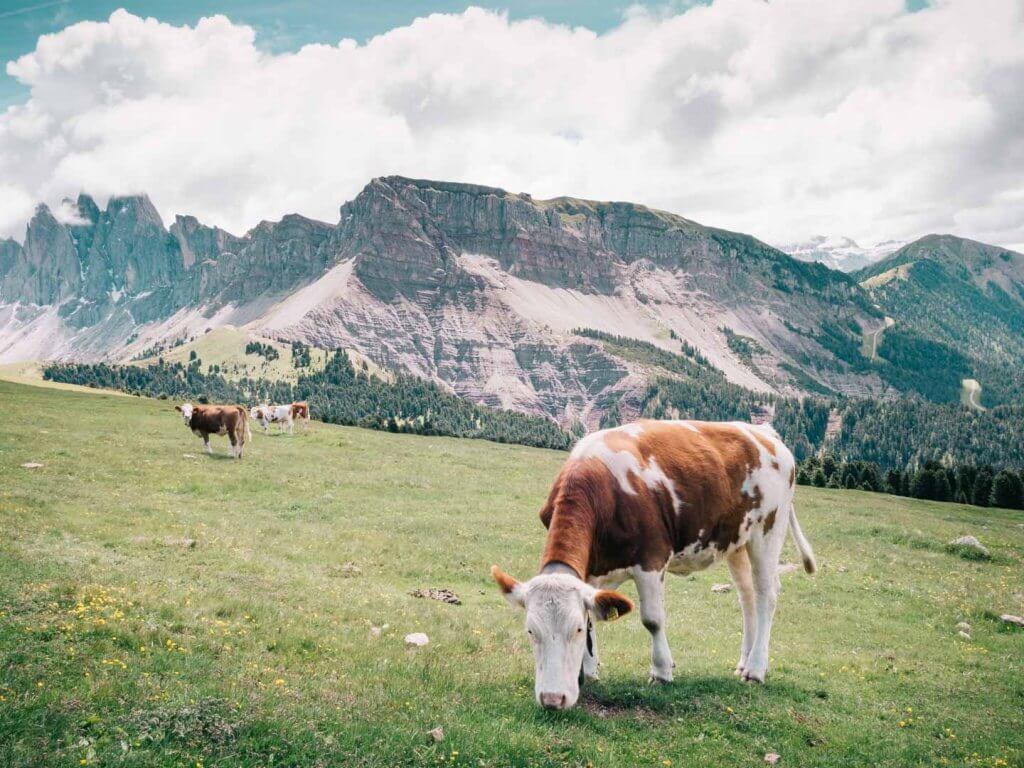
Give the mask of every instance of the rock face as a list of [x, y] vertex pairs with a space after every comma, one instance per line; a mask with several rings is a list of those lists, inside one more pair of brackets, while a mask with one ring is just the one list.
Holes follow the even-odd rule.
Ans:
[[482, 186], [391, 177], [374, 179], [355, 199], [341, 206], [337, 225], [289, 214], [279, 222], [263, 222], [241, 237], [179, 215], [168, 230], [145, 196], [113, 198], [103, 210], [87, 195], [76, 200], [77, 220], [63, 224], [42, 206], [28, 227], [24, 244], [0, 241], [0, 361], [37, 358], [125, 360], [153, 345], [229, 323], [275, 338], [297, 339], [326, 348], [351, 347], [380, 365], [432, 379], [477, 402], [550, 415], [567, 425], [579, 419], [593, 426], [609, 403], [641, 393], [651, 372], [576, 332], [585, 328], [642, 340], [676, 353], [686, 341], [731, 380], [756, 391], [794, 393], [825, 389], [856, 394], [882, 393], [887, 387], [873, 372], [855, 369], [831, 352], [820, 331], [826, 323], [870, 330], [884, 321], [855, 280], [818, 264], [803, 264], [749, 236], [706, 227], [679, 216], [628, 203], [606, 203], [564, 198], [543, 200]]

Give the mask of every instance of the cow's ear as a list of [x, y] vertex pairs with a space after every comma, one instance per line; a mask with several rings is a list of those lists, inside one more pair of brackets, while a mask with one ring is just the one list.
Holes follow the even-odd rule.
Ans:
[[501, 570], [497, 565], [493, 565], [491, 569], [491, 574], [498, 585], [505, 599], [512, 605], [521, 607], [525, 605], [525, 589], [522, 584]]
[[634, 607], [632, 601], [621, 593], [609, 590], [596, 590], [589, 602], [589, 606], [594, 612], [596, 619], [603, 621], [612, 621], [631, 612]]
[[175, 408], [175, 410], [180, 412], [182, 411], [182, 407], [180, 405], [176, 405]]

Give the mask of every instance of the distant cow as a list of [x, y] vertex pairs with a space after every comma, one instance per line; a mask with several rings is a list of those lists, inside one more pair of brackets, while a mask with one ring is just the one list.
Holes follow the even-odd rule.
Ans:
[[633, 610], [629, 598], [610, 590], [632, 577], [637, 587], [642, 623], [652, 636], [651, 681], [671, 682], [674, 666], [665, 631], [664, 574], [692, 574], [725, 557], [737, 590], [743, 618], [743, 638], [736, 673], [745, 681], [764, 682], [769, 662], [769, 639], [779, 590], [778, 561], [787, 530], [791, 531], [807, 572], [815, 572], [814, 554], [799, 527], [793, 505], [796, 460], [770, 426], [688, 421], [644, 421], [587, 435], [576, 445], [554, 483], [540, 518], [549, 531], [539, 574], [521, 584], [494, 566], [491, 572], [509, 602], [526, 608], [526, 626], [535, 655], [535, 696], [545, 708], [566, 709], [575, 705], [583, 677], [597, 678], [596, 642], [590, 617], [608, 621]]
[[212, 434], [228, 436], [230, 443], [229, 454], [241, 460], [245, 442], [252, 437], [248, 425], [248, 416], [245, 408], [241, 406], [223, 405], [196, 405], [186, 403], [175, 407], [182, 415], [185, 425], [196, 435], [203, 439], [206, 452], [212, 454], [209, 438]]
[[293, 433], [294, 421], [292, 414], [292, 405], [261, 405], [253, 407], [250, 411], [250, 416], [262, 426], [265, 434], [270, 423], [276, 423], [282, 431], [287, 428], [290, 434]]
[[302, 420], [303, 427], [304, 431], [308, 426], [310, 418], [310, 412], [308, 402], [304, 401], [294, 402], [291, 405], [291, 413], [293, 420]]

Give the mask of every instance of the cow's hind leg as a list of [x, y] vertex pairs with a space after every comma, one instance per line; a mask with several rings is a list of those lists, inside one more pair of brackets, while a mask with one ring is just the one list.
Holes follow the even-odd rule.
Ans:
[[208, 434], [204, 438], [204, 449], [207, 454], [212, 455], [213, 451], [210, 443]]
[[641, 619], [644, 626], [650, 633], [652, 638], [652, 660], [650, 675], [650, 682], [672, 682], [674, 665], [665, 630], [664, 585], [664, 571], [645, 571], [635, 568], [633, 577], [637, 587], [640, 604]]
[[743, 630], [740, 657], [735, 669], [735, 673], [742, 676], [745, 672], [754, 641], [757, 623], [755, 594], [751, 564], [746, 548], [742, 547], [728, 555], [727, 560], [731, 575], [737, 592], [742, 614]]
[[780, 587], [778, 568], [778, 561], [784, 539], [785, 529], [781, 529], [782, 535], [757, 537], [748, 542], [747, 549], [751, 565], [755, 600], [756, 626], [754, 641], [742, 679], [746, 681], [764, 682], [768, 668], [770, 635]]

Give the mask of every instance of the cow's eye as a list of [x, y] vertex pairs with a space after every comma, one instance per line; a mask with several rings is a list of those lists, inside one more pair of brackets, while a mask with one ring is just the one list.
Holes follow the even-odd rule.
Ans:
[[531, 629], [527, 629], [527, 634], [532, 636], [534, 634], [532, 630]]
[[584, 631], [582, 627], [580, 627], [576, 629], [577, 634], [584, 632], [582, 631]]

